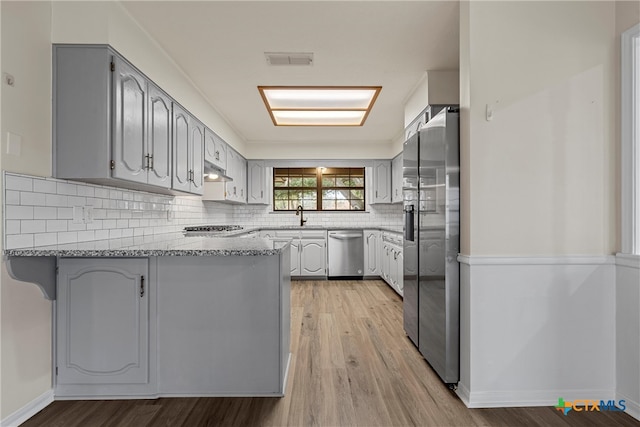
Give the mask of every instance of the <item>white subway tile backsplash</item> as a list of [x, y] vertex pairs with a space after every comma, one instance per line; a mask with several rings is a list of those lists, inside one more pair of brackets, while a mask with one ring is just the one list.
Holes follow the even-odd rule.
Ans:
[[41, 233], [45, 232], [45, 220], [21, 220], [21, 233]]
[[64, 195], [73, 195], [73, 196], [77, 195], [77, 189], [78, 185], [69, 183], [67, 182], [58, 182], [57, 185], [57, 194]]
[[5, 178], [4, 183], [7, 190], [29, 191], [33, 191], [33, 178], [8, 174], [5, 174]]
[[100, 198], [106, 199], [109, 198], [109, 190], [106, 188], [95, 188], [94, 194], [95, 192], [95, 197]]
[[67, 220], [47, 220], [46, 223], [46, 231], [49, 232], [58, 232], [67, 231]]
[[[11, 248], [80, 242], [120, 237], [143, 236], [178, 231], [187, 225], [216, 224], [232, 224], [247, 227], [273, 227], [298, 225], [299, 218], [293, 213], [272, 213], [269, 207], [258, 205], [232, 205], [215, 202], [203, 202], [195, 196], [169, 196], [55, 179], [5, 173], [5, 186], [4, 190], [6, 247]], [[310, 225], [337, 226], [360, 226], [364, 224], [394, 226], [401, 226], [401, 205], [374, 205], [368, 213], [305, 213]], [[93, 206], [93, 222], [73, 224], [73, 206]], [[167, 220], [167, 211], [173, 211], [173, 220]]]
[[34, 242], [35, 246], [41, 246], [56, 245], [57, 243], [57, 233], [40, 233], [34, 235]]
[[73, 208], [71, 207], [66, 207], [62, 208], [57, 208], [57, 219], [63, 219], [72, 220], [73, 218]]
[[55, 194], [57, 190], [57, 185], [55, 181], [48, 180], [42, 179], [33, 179], [33, 191], [35, 192], [42, 193]]
[[77, 237], [77, 238], [79, 242], [84, 241], [90, 241], [95, 240], [95, 231], [91, 230], [87, 230], [89, 231], [79, 231]]
[[6, 244], [7, 248], [26, 248], [34, 246], [34, 234], [18, 234], [16, 235], [6, 235]]
[[5, 233], [8, 234], [20, 234], [21, 232], [21, 221], [19, 220], [6, 220], [5, 225]]
[[31, 206], [25, 206], [7, 205], [5, 208], [5, 219], [33, 219], [34, 212], [34, 208]]
[[45, 193], [21, 192], [20, 195], [20, 204], [24, 206], [24, 205], [39, 206], [45, 206]]
[[5, 194], [5, 204], [9, 205], [19, 205], [20, 203], [20, 192], [15, 190], [7, 190]]
[[66, 207], [69, 205], [68, 200], [68, 196], [53, 194], [46, 194], [46, 206]]
[[58, 233], [58, 244], [74, 243], [78, 241], [77, 236], [77, 232], [73, 231], [75, 232], [62, 232]]
[[95, 230], [95, 239], [97, 240], [101, 240], [108, 239], [109, 237], [109, 230]]
[[[58, 218], [57, 209], [58, 208], [52, 207], [34, 207], [34, 219], [56, 219]], [[61, 208], [59, 209], [63, 209], [65, 208]]]

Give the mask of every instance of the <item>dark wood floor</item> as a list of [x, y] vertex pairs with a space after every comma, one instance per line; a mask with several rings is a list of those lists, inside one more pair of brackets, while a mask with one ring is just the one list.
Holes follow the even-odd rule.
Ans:
[[165, 398], [154, 400], [103, 401], [56, 401], [25, 423], [24, 427], [43, 426], [222, 426], [226, 425], [249, 426], [606, 426], [639, 426], [639, 422], [624, 413], [571, 413], [566, 417], [551, 407], [483, 409], [468, 409], [439, 379], [404, 335], [402, 327], [402, 301], [383, 281], [297, 281], [292, 283], [291, 344], [292, 358], [286, 398]]

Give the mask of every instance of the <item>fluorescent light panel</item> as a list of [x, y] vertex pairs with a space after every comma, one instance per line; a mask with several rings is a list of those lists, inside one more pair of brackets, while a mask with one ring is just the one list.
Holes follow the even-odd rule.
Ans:
[[275, 126], [362, 126], [366, 119], [382, 87], [288, 87], [284, 86], [272, 87], [259, 86], [258, 88]]

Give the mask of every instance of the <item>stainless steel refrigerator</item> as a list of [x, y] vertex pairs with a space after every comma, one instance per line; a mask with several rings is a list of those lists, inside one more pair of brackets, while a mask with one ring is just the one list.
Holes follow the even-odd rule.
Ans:
[[404, 329], [424, 357], [445, 383], [454, 384], [459, 381], [459, 264], [457, 260], [459, 249], [459, 115], [457, 106], [434, 106], [423, 113], [424, 123], [404, 144], [403, 150], [404, 280]]

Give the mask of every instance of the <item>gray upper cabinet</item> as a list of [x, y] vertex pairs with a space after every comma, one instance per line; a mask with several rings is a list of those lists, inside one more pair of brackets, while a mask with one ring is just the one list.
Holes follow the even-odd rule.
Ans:
[[403, 177], [402, 173], [403, 161], [403, 157], [402, 152], [392, 159], [391, 170], [392, 177], [391, 180], [392, 187], [391, 202], [394, 203], [402, 203], [403, 199], [402, 188], [402, 181]]
[[206, 127], [205, 132], [205, 161], [206, 161], [223, 170], [227, 170], [227, 146], [225, 142], [212, 131]]
[[203, 168], [204, 126], [177, 103], [173, 103], [173, 170], [172, 189], [197, 194], [202, 194], [203, 188]]
[[248, 187], [248, 198], [247, 202], [250, 204], [269, 204], [269, 193], [267, 184], [268, 180], [267, 173], [267, 169], [264, 164], [264, 161], [254, 160], [249, 160], [247, 163], [248, 175], [247, 179]]
[[171, 184], [171, 175], [172, 167], [171, 162], [172, 140], [171, 128], [172, 120], [172, 105], [171, 98], [153, 84], [149, 82], [148, 125], [148, 151], [146, 159], [148, 166], [148, 183], [168, 188]]
[[61, 396], [68, 395], [93, 395], [114, 384], [127, 384], [133, 392], [136, 385], [144, 386], [150, 383], [149, 364], [149, 348], [150, 334], [149, 299], [148, 260], [144, 258], [121, 259], [63, 258], [58, 261], [57, 338], [57, 394]]
[[383, 160], [381, 161], [375, 161], [373, 169], [373, 183], [374, 185], [371, 204], [380, 203], [391, 203], [391, 162], [387, 160]]
[[132, 67], [118, 57], [114, 57], [113, 61], [115, 70], [115, 112], [113, 146], [115, 165], [113, 171], [113, 177], [143, 183], [147, 183], [147, 161], [148, 157], [146, 124], [147, 120], [147, 80]]
[[[203, 125], [184, 110], [184, 117], [177, 117], [171, 112], [175, 101], [108, 45], [53, 45], [53, 173], [54, 177], [170, 194], [175, 190], [202, 195], [205, 130]], [[172, 170], [178, 164], [179, 170]]]

